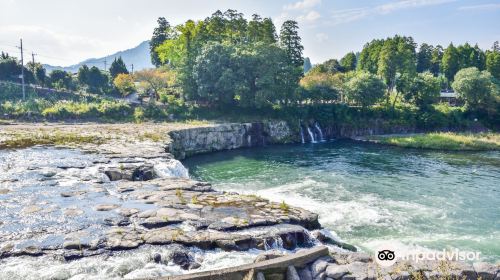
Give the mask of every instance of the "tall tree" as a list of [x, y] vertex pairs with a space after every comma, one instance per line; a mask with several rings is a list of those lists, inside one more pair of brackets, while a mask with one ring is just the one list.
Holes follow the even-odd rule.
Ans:
[[129, 72], [124, 62], [121, 57], [119, 57], [114, 59], [109, 69], [110, 74], [113, 80], [120, 74], [129, 74]]
[[386, 40], [380, 52], [378, 64], [378, 76], [382, 77], [388, 88], [389, 92], [394, 88], [396, 80], [396, 76], [398, 68], [398, 61], [397, 46], [393, 40]]
[[425, 43], [422, 43], [420, 47], [417, 56], [417, 72], [420, 73], [427, 71], [430, 71], [432, 68], [432, 61], [434, 49], [432, 45], [429, 45]]
[[356, 69], [357, 60], [356, 55], [352, 52], [348, 53], [340, 60], [341, 67], [342, 66], [346, 72], [353, 71]]
[[240, 13], [236, 10], [228, 9], [224, 14], [227, 21], [226, 28], [227, 37], [234, 43], [242, 42], [246, 39], [247, 23], [246, 19], [244, 18], [242, 13]]
[[79, 69], [77, 74], [77, 78], [78, 82], [82, 85], [86, 85], [88, 84], [89, 70], [90, 70], [88, 66], [84, 64]]
[[303, 64], [304, 60], [302, 54], [304, 48], [301, 43], [301, 39], [298, 33], [299, 27], [297, 22], [292, 20], [288, 20], [283, 23], [280, 32], [280, 45], [285, 51], [289, 60], [290, 64], [300, 68]]
[[385, 40], [372, 40], [372, 41], [364, 45], [363, 49], [360, 54], [357, 64], [357, 69], [360, 70], [367, 71], [373, 74], [377, 74], [378, 70], [379, 57], [381, 49], [384, 45]]
[[493, 51], [488, 53], [487, 57], [486, 68], [487, 66], [487, 71], [491, 73], [491, 75], [497, 79], [500, 79], [500, 50], [496, 50], [498, 51]]
[[434, 74], [434, 76], [438, 76], [441, 72], [441, 65], [443, 54], [443, 48], [441, 45], [437, 45], [437, 46], [433, 48], [431, 60], [431, 65], [430, 72]]
[[162, 65], [162, 63], [155, 49], [167, 40], [170, 39], [170, 35], [172, 31], [169, 23], [163, 16], [157, 19], [158, 26], [154, 29], [152, 37], [150, 41], [150, 52], [151, 60], [152, 64], [158, 67]]
[[262, 42], [267, 44], [271, 44], [276, 43], [277, 39], [276, 33], [276, 29], [271, 19], [269, 18], [262, 19], [258, 14], [254, 14], [251, 21], [248, 23], [247, 32], [247, 37], [250, 42]]
[[446, 49], [443, 54], [442, 63], [442, 69], [443, 73], [448, 80], [449, 82], [453, 81], [455, 74], [458, 72], [460, 65], [459, 55], [456, 47], [451, 43]]

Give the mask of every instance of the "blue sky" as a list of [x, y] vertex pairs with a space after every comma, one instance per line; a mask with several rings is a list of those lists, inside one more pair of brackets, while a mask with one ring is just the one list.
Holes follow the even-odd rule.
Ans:
[[103, 56], [114, 52], [132, 47], [149, 38], [159, 16], [164, 16], [174, 25], [189, 19], [202, 19], [218, 9], [223, 10], [230, 8], [237, 9], [249, 17], [253, 12], [273, 19], [279, 30], [280, 23], [287, 19], [294, 19], [299, 22], [306, 54], [315, 64], [330, 58], [339, 58], [349, 51], [359, 51], [366, 42], [374, 38], [383, 38], [397, 34], [413, 36], [417, 43], [427, 42], [433, 44], [447, 45], [451, 42], [459, 44], [466, 42], [477, 43], [483, 48], [490, 48], [494, 41], [500, 40], [500, 0], [317, 0], [273, 0], [232, 0], [211, 1], [207, 0], [144, 0], [140, 1], [118, 0], [0, 0], [0, 49], [16, 55], [20, 36], [28, 53], [37, 52], [36, 59], [46, 63], [61, 65], [73, 64], [87, 58]]

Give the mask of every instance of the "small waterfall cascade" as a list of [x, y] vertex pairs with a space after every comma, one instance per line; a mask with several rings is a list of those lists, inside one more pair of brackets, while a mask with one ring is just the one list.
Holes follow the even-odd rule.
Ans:
[[317, 141], [316, 141], [314, 133], [312, 131], [309, 126], [307, 126], [307, 130], [309, 135], [311, 139], [311, 143], [317, 143]]
[[323, 134], [323, 133], [320, 126], [319, 127], [319, 123], [316, 122], [314, 125], [319, 134], [320, 138], [319, 140], [322, 142], [326, 141], [325, 140]]
[[300, 131], [301, 139], [301, 143], [304, 144], [305, 144], [305, 141], [303, 129], [301, 124], [299, 122]]

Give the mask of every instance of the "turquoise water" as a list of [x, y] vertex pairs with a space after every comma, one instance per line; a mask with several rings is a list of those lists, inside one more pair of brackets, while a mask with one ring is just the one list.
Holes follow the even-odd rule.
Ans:
[[320, 214], [320, 221], [323, 226], [335, 233], [343, 240], [371, 252], [383, 243], [407, 249], [424, 248], [433, 250], [456, 249], [481, 252], [482, 260], [500, 261], [500, 152], [451, 152], [410, 150], [349, 141], [335, 141], [321, 144], [288, 145], [230, 151], [193, 157], [184, 162], [193, 177], [211, 182], [217, 189], [256, 194], [269, 199], [303, 207]]

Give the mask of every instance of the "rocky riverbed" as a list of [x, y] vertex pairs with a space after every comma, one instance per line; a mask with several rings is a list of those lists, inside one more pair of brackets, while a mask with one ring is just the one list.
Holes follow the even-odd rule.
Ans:
[[[283, 202], [271, 202], [261, 197], [214, 190], [209, 183], [189, 179], [188, 170], [167, 151], [170, 144], [169, 131], [197, 126], [184, 124], [106, 125], [89, 124], [77, 125], [40, 125], [24, 124], [2, 126], [0, 132], [0, 182], [0, 279], [108, 279], [156, 277], [231, 266], [268, 258], [269, 253], [258, 257], [261, 252], [276, 249], [273, 254], [278, 255], [321, 244], [329, 244], [331, 256], [320, 259], [281, 276], [291, 279], [375, 279], [381, 277], [385, 279], [406, 279], [415, 271], [437, 272], [437, 263], [418, 268], [404, 263], [390, 269], [381, 269], [368, 254], [354, 253], [355, 248], [322, 231], [316, 214]], [[498, 278], [498, 267], [486, 264], [470, 267], [460, 264], [451, 270], [422, 276], [442, 276], [451, 271], [460, 277], [490, 279]], [[223, 132], [210, 138], [235, 142], [233, 137], [226, 137], [230, 132], [224, 127]], [[236, 137], [247, 139], [245, 133], [238, 132]], [[199, 140], [196, 145], [201, 145], [206, 140]], [[470, 277], [463, 271], [472, 271]], [[212, 124], [201, 124], [204, 128]]]
[[[186, 169], [165, 150], [168, 129], [153, 125], [155, 132], [145, 125], [140, 133], [129, 127], [89, 125], [71, 126], [52, 126], [15, 125], [2, 128], [2, 146], [13, 148], [0, 151], [0, 197], [2, 202], [0, 206], [0, 257], [5, 263], [9, 258], [24, 257], [38, 258], [47, 257], [64, 261], [72, 261], [86, 257], [111, 256], [117, 253], [146, 246], [175, 246], [168, 252], [174, 256], [163, 256], [183, 269], [194, 269], [201, 266], [184, 248], [195, 247], [204, 250], [234, 251], [261, 250], [278, 247], [288, 249], [314, 245], [308, 231], [320, 227], [317, 214], [282, 203], [274, 203], [260, 197], [215, 191], [208, 183], [190, 180]], [[55, 141], [49, 145], [28, 147], [41, 139]], [[100, 141], [75, 141], [89, 135]], [[161, 262], [162, 256], [153, 256], [153, 261]], [[13, 149], [17, 144], [24, 148]]]

